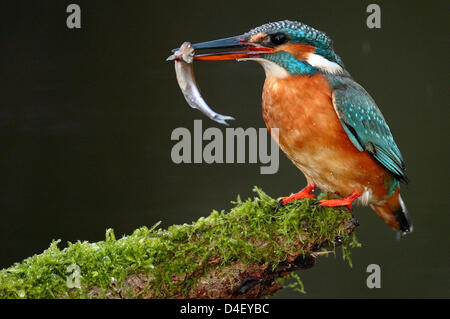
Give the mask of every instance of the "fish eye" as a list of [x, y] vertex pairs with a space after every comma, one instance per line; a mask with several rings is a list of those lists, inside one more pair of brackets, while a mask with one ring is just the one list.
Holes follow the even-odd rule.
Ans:
[[286, 42], [287, 40], [287, 36], [283, 33], [277, 33], [270, 36], [270, 41], [275, 45], [280, 45]]

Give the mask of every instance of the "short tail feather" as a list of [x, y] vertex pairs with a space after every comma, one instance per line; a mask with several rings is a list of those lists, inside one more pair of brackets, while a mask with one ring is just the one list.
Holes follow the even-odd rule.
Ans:
[[378, 205], [372, 204], [371, 207], [385, 222], [395, 230], [400, 232], [404, 235], [405, 234], [413, 231], [413, 227], [408, 215], [408, 212], [404, 203], [399, 193], [399, 188], [396, 188], [393, 194], [387, 199], [383, 205]]

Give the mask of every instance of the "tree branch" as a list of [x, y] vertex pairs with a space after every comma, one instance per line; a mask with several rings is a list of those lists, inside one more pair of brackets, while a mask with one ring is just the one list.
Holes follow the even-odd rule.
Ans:
[[[150, 229], [143, 227], [117, 241], [112, 230], [107, 231], [105, 241], [94, 243], [82, 242], [70, 243], [62, 251], [58, 247], [59, 241], [54, 241], [46, 251], [0, 271], [0, 298], [256, 298], [273, 294], [283, 287], [279, 278], [287, 278], [297, 270], [313, 267], [318, 256], [338, 246], [343, 246], [343, 257], [349, 259], [349, 248], [359, 245], [352, 234], [357, 223], [348, 210], [343, 208], [320, 208], [313, 204], [317, 199], [297, 201], [275, 212], [276, 200], [266, 195], [262, 190], [255, 188], [258, 197], [242, 201], [238, 198], [233, 209], [229, 213], [213, 211], [210, 216], [201, 218], [192, 224], [176, 225], [164, 230], [157, 224]], [[81, 272], [67, 272], [68, 265], [76, 265]], [[78, 277], [80, 285], [76, 285]]]

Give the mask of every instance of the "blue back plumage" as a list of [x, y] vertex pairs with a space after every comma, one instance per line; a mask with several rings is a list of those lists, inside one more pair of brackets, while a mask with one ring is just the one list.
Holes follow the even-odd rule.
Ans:
[[395, 142], [388, 126], [383, 116], [374, 101], [366, 91], [357, 83], [348, 76], [332, 75], [326, 75], [333, 90], [334, 98], [333, 103], [342, 124], [348, 136], [357, 149], [361, 151], [367, 150], [372, 156], [395, 176], [400, 181], [406, 182], [405, 165], [400, 151]]

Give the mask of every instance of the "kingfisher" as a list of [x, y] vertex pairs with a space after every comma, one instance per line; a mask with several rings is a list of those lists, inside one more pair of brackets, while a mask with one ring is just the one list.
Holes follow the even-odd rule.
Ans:
[[[285, 154], [304, 175], [307, 182], [307, 186], [295, 194], [280, 198], [278, 206], [283, 206], [292, 201], [316, 197], [312, 193], [317, 186], [333, 198], [318, 200], [317, 205], [330, 207], [345, 206], [352, 210], [352, 204], [369, 205], [384, 222], [401, 234], [412, 232], [412, 227], [406, 207], [399, 193], [401, 183], [407, 183], [405, 164], [400, 151], [394, 140], [390, 129], [376, 103], [366, 90], [354, 80], [345, 68], [341, 59], [334, 51], [332, 40], [326, 34], [300, 22], [286, 20], [264, 24], [241, 35], [193, 44], [194, 50], [211, 50], [194, 56], [195, 61], [220, 61], [224, 60], [255, 61], [262, 65], [266, 74], [262, 95], [262, 115], [267, 128]], [[278, 136], [272, 132], [274, 128], [278, 128]]]

